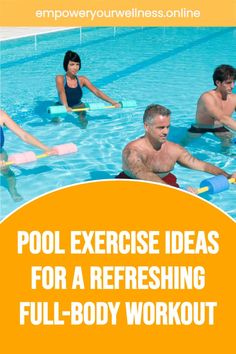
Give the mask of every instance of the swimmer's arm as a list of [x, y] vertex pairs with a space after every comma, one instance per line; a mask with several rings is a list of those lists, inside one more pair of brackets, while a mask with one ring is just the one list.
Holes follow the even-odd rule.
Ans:
[[50, 148], [42, 143], [37, 139], [35, 137], [28, 133], [24, 130], [9, 117], [5, 112], [1, 112], [1, 118], [3, 118], [3, 122], [6, 127], [8, 128], [20, 138], [20, 139], [29, 144], [39, 148], [46, 152], [50, 152]]
[[84, 86], [88, 88], [91, 92], [99, 98], [117, 107], [121, 107], [120, 106], [119, 102], [116, 101], [111, 98], [104, 93], [93, 85], [89, 80], [87, 77], [83, 76], [81, 77], [80, 78], [80, 82], [82, 87]]
[[183, 148], [182, 147], [177, 161], [177, 163], [178, 163], [182, 166], [192, 169], [201, 171], [206, 172], [213, 175], [223, 175], [228, 178], [232, 176], [223, 170], [211, 164], [195, 158], [189, 152]]
[[68, 104], [67, 99], [64, 86], [64, 77], [61, 75], [57, 75], [56, 78], [56, 85], [57, 89], [60, 99], [61, 102], [65, 107], [68, 111], [72, 109], [68, 106]]
[[138, 179], [156, 182], [159, 183], [166, 184], [161, 178], [149, 169], [147, 167], [143, 161], [142, 157], [139, 151], [133, 148], [125, 148], [123, 152], [123, 170], [130, 175]]
[[206, 94], [202, 96], [202, 102], [208, 114], [215, 119], [225, 126], [235, 131], [236, 131], [236, 122], [231, 116], [224, 114], [223, 110], [219, 109], [221, 108], [216, 107], [214, 98], [210, 94]]

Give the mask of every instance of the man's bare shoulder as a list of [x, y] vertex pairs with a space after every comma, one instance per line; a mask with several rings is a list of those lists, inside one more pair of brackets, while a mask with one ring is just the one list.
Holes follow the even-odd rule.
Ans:
[[199, 99], [199, 101], [203, 101], [207, 100], [212, 99], [215, 97], [215, 90], [212, 90], [202, 93]]
[[166, 149], [167, 149], [169, 153], [174, 154], [174, 153], [178, 154], [182, 152], [184, 149], [181, 145], [168, 141], [166, 141], [166, 143], [164, 145]]
[[231, 92], [230, 97], [233, 101], [234, 102], [236, 103], [236, 94], [234, 93], [232, 93]]
[[143, 148], [145, 145], [144, 137], [141, 137], [137, 139], [128, 143], [125, 147], [124, 150], [128, 151], [135, 150], [139, 150], [143, 149]]

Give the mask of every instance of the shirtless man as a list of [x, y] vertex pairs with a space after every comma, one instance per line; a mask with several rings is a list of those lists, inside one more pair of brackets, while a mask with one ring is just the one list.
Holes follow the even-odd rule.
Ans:
[[[229, 178], [231, 177], [236, 178], [236, 173], [231, 175], [219, 168], [195, 158], [185, 149], [180, 145], [167, 141], [167, 137], [170, 125], [170, 110], [162, 106], [156, 104], [152, 104], [146, 108], [143, 119], [145, 132], [145, 135], [127, 144], [123, 151], [123, 171], [115, 178], [141, 179], [179, 187], [177, 183], [176, 178], [171, 172], [174, 167], [176, 162], [185, 167], [206, 172], [215, 175], [223, 175]], [[189, 191], [196, 193], [196, 190], [190, 187]]]
[[229, 65], [221, 65], [216, 68], [213, 74], [213, 81], [216, 88], [202, 94], [199, 99], [197, 104], [196, 121], [190, 128], [188, 131], [188, 140], [185, 144], [195, 138], [207, 132], [211, 132], [215, 135], [220, 138], [223, 145], [227, 146], [230, 144], [232, 137], [230, 130], [236, 131], [236, 121], [231, 117], [234, 111], [236, 111], [236, 94], [231, 93], [235, 85], [236, 75], [236, 69]]

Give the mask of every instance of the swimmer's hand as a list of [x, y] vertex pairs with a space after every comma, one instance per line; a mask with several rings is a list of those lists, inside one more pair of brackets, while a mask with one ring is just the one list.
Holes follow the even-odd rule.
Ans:
[[121, 108], [121, 104], [119, 102], [115, 101], [111, 104], [117, 108]]
[[236, 172], [234, 173], [230, 176], [230, 178], [234, 178], [235, 180], [233, 183], [236, 183], [236, 176]]
[[194, 188], [190, 186], [190, 187], [187, 188], [187, 191], [193, 194], [197, 195], [198, 193], [198, 189], [196, 188]]
[[46, 154], [50, 156], [51, 155], [56, 155], [57, 153], [55, 149], [50, 147], [48, 147], [44, 150], [45, 154]]
[[0, 160], [0, 169], [5, 169], [6, 167], [6, 161], [2, 160]]
[[71, 107], [67, 106], [65, 106], [65, 107], [68, 113], [69, 112], [73, 112], [73, 109]]

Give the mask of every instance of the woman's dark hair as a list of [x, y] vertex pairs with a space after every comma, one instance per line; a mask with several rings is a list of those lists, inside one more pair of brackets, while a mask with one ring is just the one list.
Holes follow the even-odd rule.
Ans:
[[213, 74], [213, 81], [216, 86], [216, 81], [218, 81], [222, 83], [224, 81], [231, 79], [234, 81], [236, 78], [236, 69], [233, 67], [229, 65], [221, 64], [223, 65], [218, 66], [215, 70]]
[[71, 51], [67, 51], [65, 54], [63, 64], [64, 70], [67, 71], [68, 67], [68, 65], [69, 61], [78, 62], [81, 70], [81, 60], [79, 55], [75, 52]]

